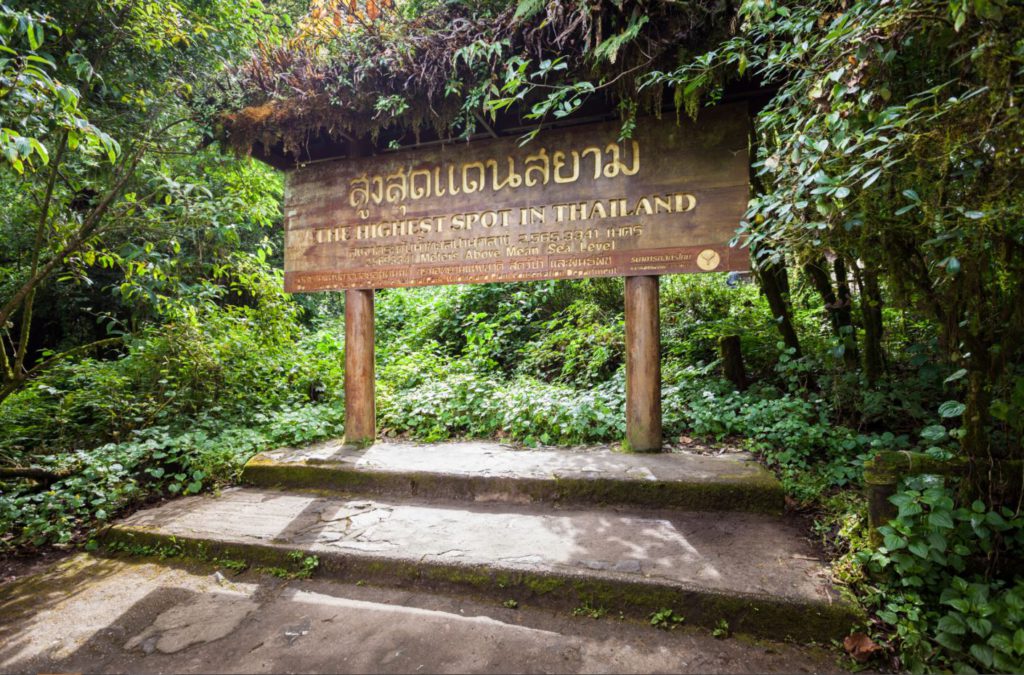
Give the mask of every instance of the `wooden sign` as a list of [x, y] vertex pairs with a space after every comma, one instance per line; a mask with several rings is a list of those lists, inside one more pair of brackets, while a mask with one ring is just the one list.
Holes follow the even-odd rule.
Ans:
[[633, 139], [617, 141], [621, 126], [616, 122], [546, 131], [521, 148], [516, 137], [463, 143], [306, 165], [288, 173], [285, 206], [285, 289], [290, 292], [609, 276], [638, 276], [749, 269], [748, 251], [728, 247], [748, 201], [747, 113], [743, 104], [702, 111], [698, 122], [639, 119]]

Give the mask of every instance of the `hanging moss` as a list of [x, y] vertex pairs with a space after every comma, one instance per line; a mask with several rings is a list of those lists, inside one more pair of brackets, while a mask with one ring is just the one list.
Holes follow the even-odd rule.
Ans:
[[[332, 17], [316, 9], [300, 23], [295, 35], [284, 44], [261, 44], [247, 61], [220, 83], [220, 115], [216, 122], [222, 142], [238, 151], [248, 152], [257, 144], [294, 159], [303, 155], [310, 143], [387, 137], [406, 145], [428, 129], [441, 138], [472, 134], [487, 111], [484, 103], [530, 90], [503, 90], [507, 72], [521, 64], [527, 78], [551, 64], [559, 63], [531, 81], [546, 87], [583, 81], [594, 85], [604, 108], [614, 110], [621, 102], [623, 115], [633, 116], [639, 108], [660, 113], [663, 93], [659, 86], [639, 88], [637, 78], [654, 69], [675, 67], [678, 60], [727, 36], [735, 11], [730, 3], [714, 0], [681, 3], [602, 0], [595, 3], [555, 0], [522, 9], [523, 2], [429, 3], [416, 15], [388, 6], [373, 20], [351, 21], [341, 6]], [[532, 123], [528, 114], [538, 97], [526, 96], [504, 115], [519, 125]]]

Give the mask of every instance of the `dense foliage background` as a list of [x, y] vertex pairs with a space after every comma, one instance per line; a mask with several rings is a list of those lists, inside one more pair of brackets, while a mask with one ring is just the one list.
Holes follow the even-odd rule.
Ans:
[[[671, 443], [738, 444], [778, 472], [795, 508], [812, 511], [835, 572], [871, 613], [870, 632], [902, 667], [1019, 671], [1024, 662], [1024, 580], [1018, 571], [1024, 540], [1020, 484], [985, 481], [995, 462], [1020, 461], [1024, 428], [1023, 132], [1024, 9], [999, 0], [893, 0], [886, 2], [629, 2], [369, 2], [46, 0], [0, 6], [0, 429], [0, 551], [11, 554], [51, 546], [89, 545], [94, 529], [139, 502], [231, 483], [247, 457], [263, 449], [342, 434], [342, 294], [285, 295], [281, 290], [280, 175], [263, 165], [222, 151], [213, 140], [243, 149], [260, 140], [291, 145], [328, 120], [347, 133], [372, 134], [401, 147], [415, 128], [471, 136], [479, 120], [517, 113], [529, 125], [570, 115], [605, 96], [622, 114], [625, 135], [643, 112], [695, 115], [738, 85], [762, 87], [762, 106], [756, 116], [754, 198], [736, 239], [753, 250], [755, 275], [665, 277], [661, 288], [665, 427]], [[498, 437], [530, 445], [617, 442], [623, 436], [623, 316], [621, 279], [378, 291], [378, 415], [382, 433], [431, 440], [465, 436]], [[968, 477], [910, 476], [893, 500], [900, 512], [874, 544], [867, 536], [861, 487], [865, 459], [894, 448], [968, 462]], [[739, 335], [750, 385], [744, 388], [722, 376], [719, 340]]]

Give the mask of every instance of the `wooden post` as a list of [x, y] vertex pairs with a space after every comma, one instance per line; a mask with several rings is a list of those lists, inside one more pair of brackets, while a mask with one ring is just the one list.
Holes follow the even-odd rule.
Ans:
[[626, 378], [626, 440], [623, 447], [629, 452], [659, 452], [662, 448], [662, 429], [660, 353], [659, 298], [659, 278], [655, 276], [626, 277], [625, 284]]
[[345, 444], [364, 446], [372, 444], [376, 437], [375, 414], [374, 296], [374, 290], [346, 290], [345, 317]]

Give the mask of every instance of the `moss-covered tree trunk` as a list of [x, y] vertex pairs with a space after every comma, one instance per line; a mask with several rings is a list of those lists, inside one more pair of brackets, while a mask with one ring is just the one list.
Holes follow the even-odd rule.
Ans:
[[864, 329], [864, 371], [868, 382], [874, 384], [882, 376], [885, 366], [885, 357], [882, 344], [882, 337], [884, 328], [882, 310], [883, 303], [878, 279], [877, 271], [868, 265], [860, 273], [861, 299], [860, 304]]
[[845, 293], [845, 301], [838, 297], [829, 274], [827, 262], [823, 257], [805, 264], [804, 270], [821, 297], [830, 320], [834, 335], [842, 342], [844, 349], [843, 353], [844, 363], [848, 369], [855, 370], [858, 366], [856, 333], [852, 324], [852, 315], [850, 309], [850, 297], [848, 281], [844, 278], [846, 274], [845, 265], [841, 265], [841, 259], [836, 259], [836, 273], [840, 291]]
[[836, 313], [839, 335], [844, 348], [843, 353], [844, 364], [848, 370], [856, 370], [859, 366], [859, 355], [855, 330], [852, 319], [852, 301], [846, 264], [843, 256], [836, 256], [833, 266], [836, 280], [837, 298]]
[[798, 337], [792, 319], [792, 313], [789, 298], [789, 285], [786, 267], [780, 262], [760, 262], [755, 265], [757, 278], [768, 302], [786, 347], [795, 350], [794, 356], [798, 357], [802, 354]]

